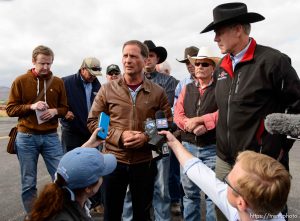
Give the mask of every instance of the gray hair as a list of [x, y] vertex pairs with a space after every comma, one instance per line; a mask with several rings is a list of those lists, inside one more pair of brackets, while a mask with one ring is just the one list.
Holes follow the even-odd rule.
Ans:
[[238, 26], [236, 25], [241, 25], [243, 30], [244, 30], [245, 34], [247, 34], [249, 37], [251, 29], [251, 24], [249, 23], [234, 23], [228, 26], [231, 28]]
[[251, 27], [250, 23], [246, 23], [242, 24], [243, 29], [246, 34], [249, 35], [250, 35]]

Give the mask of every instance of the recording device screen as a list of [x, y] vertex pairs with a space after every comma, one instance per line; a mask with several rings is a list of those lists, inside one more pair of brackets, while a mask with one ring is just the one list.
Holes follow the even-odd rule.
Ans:
[[151, 149], [155, 151], [161, 156], [167, 155], [169, 154], [169, 150], [167, 145], [166, 142], [165, 136], [161, 135], [158, 134], [158, 131], [164, 130], [168, 130], [169, 128], [169, 124], [165, 115], [163, 111], [160, 110], [155, 113], [155, 119], [148, 118], [145, 122], [145, 131], [149, 137], [151, 139], [148, 141], [148, 145], [150, 145]]
[[152, 138], [157, 132], [156, 124], [155, 120], [153, 120], [150, 118], [148, 118], [145, 123], [145, 131], [150, 138]]
[[156, 125], [157, 129], [161, 129], [160, 130], [164, 129], [168, 129], [168, 122], [166, 118], [162, 118], [160, 119], [156, 119]]

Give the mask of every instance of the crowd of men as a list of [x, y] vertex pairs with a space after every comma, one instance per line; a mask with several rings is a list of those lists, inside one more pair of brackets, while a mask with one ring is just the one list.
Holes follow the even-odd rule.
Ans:
[[[54, 53], [49, 47], [39, 46], [34, 49], [32, 55], [33, 67], [27, 73], [16, 78], [12, 85], [6, 109], [9, 116], [18, 118], [18, 132], [15, 146], [20, 165], [22, 189], [22, 200], [26, 214], [25, 220], [31, 220], [31, 213], [37, 194], [36, 181], [38, 156], [42, 155], [51, 178], [55, 183], [58, 164], [65, 153], [84, 145], [97, 130], [101, 111], [110, 116], [109, 133], [98, 149], [105, 154], [113, 154], [116, 159], [115, 169], [103, 174], [103, 183], [100, 189], [84, 196], [94, 200], [95, 205], [104, 204], [104, 221], [129, 220], [151, 220], [153, 215], [155, 220], [172, 220], [171, 210], [172, 205], [180, 208], [184, 220], [199, 220], [204, 217], [208, 220], [253, 220], [267, 213], [278, 219], [284, 219], [287, 198], [290, 186], [290, 177], [288, 171], [288, 152], [293, 143], [288, 141], [286, 136], [270, 134], [264, 129], [264, 120], [267, 115], [276, 112], [300, 113], [300, 80], [288, 56], [275, 49], [257, 44], [254, 38], [250, 37], [251, 24], [263, 20], [264, 16], [253, 12], [249, 13], [244, 3], [225, 3], [213, 9], [213, 20], [201, 33], [215, 31], [214, 39], [224, 57], [219, 59], [207, 46], [189, 46], [184, 49], [184, 58], [177, 61], [185, 64], [188, 72], [180, 82], [169, 73], [158, 72], [158, 65], [166, 61], [168, 53], [164, 47], [158, 46], [151, 40], [140, 41], [130, 40], [124, 43], [122, 49], [122, 58], [123, 70], [114, 64], [109, 65], [106, 71], [107, 83], [101, 85], [96, 76], [102, 75], [100, 61], [94, 57], [85, 57], [77, 72], [61, 79], [53, 75], [51, 68], [54, 58]], [[158, 136], [145, 132], [145, 122], [150, 119], [155, 119], [158, 111], [163, 112], [168, 122], [175, 122], [177, 126], [174, 136], [168, 131], [158, 132], [166, 138], [162, 145], [163, 153], [148, 143]], [[201, 214], [200, 190], [205, 192], [206, 214]], [[59, 120], [62, 126], [61, 142], [58, 136], [57, 129]], [[85, 202], [79, 209], [85, 213]], [[75, 192], [76, 199], [76, 189], [71, 188], [70, 193]], [[85, 220], [90, 220], [88, 216], [83, 216]], [[59, 173], [63, 175], [63, 167]]]

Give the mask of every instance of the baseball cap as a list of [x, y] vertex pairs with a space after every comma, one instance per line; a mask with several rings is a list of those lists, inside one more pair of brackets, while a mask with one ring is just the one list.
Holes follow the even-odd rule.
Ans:
[[112, 64], [108, 66], [106, 70], [106, 74], [110, 73], [111, 71], [115, 71], [120, 73], [121, 72], [119, 66], [114, 64]]
[[87, 68], [92, 75], [96, 76], [100, 76], [102, 75], [101, 71], [102, 69], [100, 63], [100, 62], [97, 58], [93, 57], [88, 57], [84, 59], [82, 63], [81, 68]]
[[63, 177], [66, 182], [66, 186], [71, 189], [85, 188], [92, 184], [97, 182], [100, 177], [104, 176], [113, 172], [116, 167], [117, 163], [115, 156], [111, 154], [103, 154], [95, 148], [82, 147], [78, 147], [68, 152], [62, 157], [60, 161], [57, 169], [57, 173]]

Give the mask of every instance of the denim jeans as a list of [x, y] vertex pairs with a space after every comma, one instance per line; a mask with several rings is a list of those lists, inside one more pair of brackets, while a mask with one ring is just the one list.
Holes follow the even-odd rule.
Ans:
[[[171, 221], [171, 213], [170, 211], [171, 201], [169, 193], [169, 188], [168, 184], [169, 180], [169, 173], [170, 159], [169, 155], [155, 161], [157, 169], [157, 174], [154, 180], [154, 188], [152, 205], [154, 210], [154, 216], [156, 221]], [[129, 190], [127, 190], [123, 210], [123, 216], [122, 214], [123, 221], [128, 221], [132, 220], [132, 212], [131, 195]]]
[[[201, 196], [199, 187], [194, 184], [188, 177], [185, 173], [184, 175], [181, 167], [181, 180], [184, 191], [183, 203], [184, 207], [184, 211], [183, 213], [185, 221], [196, 221], [201, 220], [201, 210], [200, 206]], [[216, 145], [212, 145], [201, 147], [195, 145], [187, 142], [182, 142], [186, 149], [194, 156], [200, 159], [206, 165], [210, 168], [214, 170], [216, 162]], [[206, 221], [212, 221], [216, 220], [215, 215], [214, 205], [212, 201], [205, 195], [206, 203]]]
[[126, 192], [126, 195], [124, 201], [122, 217], [122, 221], [131, 221], [133, 220], [132, 209], [132, 204], [131, 193], [128, 185]]
[[157, 170], [157, 174], [155, 178], [154, 185], [153, 203], [152, 203], [154, 211], [155, 220], [158, 221], [170, 221], [171, 219], [171, 201], [169, 191], [169, 182], [170, 160], [170, 155], [167, 155], [156, 161]]
[[48, 171], [53, 181], [56, 170], [59, 162], [63, 154], [63, 150], [60, 142], [57, 133], [45, 134], [41, 135], [37, 135], [18, 132], [16, 139], [16, 146], [17, 154], [20, 166], [21, 176], [22, 193], [21, 195], [24, 208], [27, 213], [31, 211], [32, 204], [37, 195], [37, 166], [39, 155], [40, 154], [42, 155]]
[[[216, 176], [219, 180], [223, 180], [224, 177], [231, 171], [232, 167], [229, 163], [224, 161], [220, 158], [217, 155], [216, 160], [216, 169], [215, 167]], [[217, 221], [227, 221], [227, 219], [221, 210], [216, 206], [215, 205], [215, 210]]]
[[169, 185], [169, 189], [171, 201], [172, 203], [175, 202], [181, 202], [182, 195], [181, 192], [180, 173], [180, 165], [175, 155], [171, 149], [170, 151], [170, 164]]

